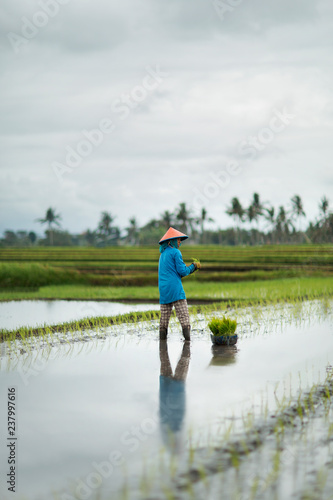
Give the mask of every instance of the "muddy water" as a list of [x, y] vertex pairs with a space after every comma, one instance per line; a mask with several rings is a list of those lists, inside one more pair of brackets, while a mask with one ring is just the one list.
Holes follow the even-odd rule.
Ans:
[[109, 316], [137, 311], [143, 311], [160, 309], [158, 304], [128, 304], [112, 302], [55, 300], [45, 301], [30, 301], [13, 301], [0, 303], [0, 329], [15, 329], [24, 326], [32, 327], [41, 326], [45, 324], [50, 325], [65, 322], [79, 320], [86, 317]]
[[[116, 332], [115, 327], [107, 340], [75, 344], [31, 353], [17, 359], [3, 357], [1, 365], [1, 402], [6, 401], [6, 388], [12, 386], [17, 388], [18, 445], [19, 493], [25, 498], [33, 500], [52, 498], [51, 491], [58, 491], [60, 499], [85, 498], [94, 498], [100, 478], [103, 498], [113, 498], [126, 478], [131, 486], [147, 462], [150, 474], [154, 463], [157, 475], [165, 460], [173, 456], [181, 457], [191, 438], [195, 446], [217, 442], [231, 422], [239, 425], [250, 414], [262, 415], [266, 411], [272, 411], [282, 395], [324, 378], [327, 366], [333, 362], [333, 335], [331, 314], [324, 317], [312, 316], [305, 321], [293, 320], [284, 321], [282, 312], [280, 317], [264, 324], [253, 320], [251, 326], [246, 319], [240, 327], [240, 338], [235, 349], [213, 349], [203, 318], [196, 323], [190, 346], [181, 340], [178, 324], [174, 323], [168, 343], [160, 345], [157, 339], [157, 324], [129, 326]], [[1, 470], [7, 470], [5, 446], [0, 450]], [[1, 434], [6, 427], [5, 404], [1, 404]], [[6, 492], [2, 483], [1, 498], [22, 498]]]

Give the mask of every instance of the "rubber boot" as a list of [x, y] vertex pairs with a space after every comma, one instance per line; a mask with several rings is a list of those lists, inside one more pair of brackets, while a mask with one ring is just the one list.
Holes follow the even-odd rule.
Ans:
[[159, 331], [159, 339], [162, 340], [166, 340], [167, 338], [168, 329], [166, 328], [161, 328]]
[[183, 333], [183, 334], [185, 341], [190, 341], [190, 333], [191, 327], [189, 326], [187, 326], [182, 329]]

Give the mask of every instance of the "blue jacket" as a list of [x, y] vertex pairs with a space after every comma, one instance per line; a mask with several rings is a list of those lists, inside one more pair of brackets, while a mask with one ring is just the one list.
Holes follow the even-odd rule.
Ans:
[[181, 278], [186, 276], [195, 271], [194, 263], [189, 266], [186, 266], [183, 260], [180, 250], [169, 246], [160, 254], [158, 273], [159, 278], [158, 283], [159, 281], [160, 304], [167, 304], [179, 300], [186, 299], [185, 293], [182, 285]]

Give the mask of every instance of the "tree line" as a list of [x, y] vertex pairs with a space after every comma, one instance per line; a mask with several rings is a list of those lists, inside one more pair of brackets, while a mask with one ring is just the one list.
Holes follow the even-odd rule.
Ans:
[[333, 215], [328, 198], [324, 195], [318, 204], [318, 215], [314, 221], [310, 221], [305, 229], [301, 229], [302, 221], [306, 216], [301, 198], [298, 194], [291, 198], [288, 208], [281, 205], [277, 210], [270, 203], [262, 201], [258, 193], [254, 193], [248, 206], [243, 206], [237, 197], [232, 198], [225, 212], [233, 221], [233, 227], [215, 230], [207, 229], [207, 223], [216, 222], [208, 214], [206, 208], [202, 207], [200, 213], [196, 213], [182, 201], [173, 211], [167, 210], [141, 227], [139, 227], [136, 217], [130, 218], [127, 227], [121, 229], [116, 223], [116, 216], [106, 210], [102, 212], [96, 229], [88, 229], [82, 233], [73, 235], [61, 228], [61, 215], [52, 207], [48, 208], [44, 217], [35, 220], [46, 227], [44, 238], [38, 238], [35, 232], [5, 230], [0, 246], [4, 247], [13, 246], [78, 246], [147, 245], [155, 244], [170, 226], [174, 226], [181, 231], [191, 235], [191, 243], [202, 244], [241, 245], [276, 244], [327, 243], [333, 243]]

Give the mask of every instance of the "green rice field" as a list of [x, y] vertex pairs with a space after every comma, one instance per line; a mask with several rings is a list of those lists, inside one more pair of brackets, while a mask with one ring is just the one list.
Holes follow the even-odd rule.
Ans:
[[[0, 287], [1, 299], [30, 298], [75, 298], [75, 294], [81, 298], [128, 298], [156, 298], [157, 294], [153, 290], [157, 285], [159, 251], [157, 247], [113, 247], [104, 249], [88, 248], [30, 248], [26, 249], [8, 248], [0, 250]], [[196, 257], [201, 261], [202, 269], [183, 280], [189, 293], [197, 298], [211, 297], [222, 283], [253, 282], [310, 277], [320, 278], [333, 276], [333, 249], [331, 245], [240, 247], [192, 246], [184, 244], [181, 249], [184, 260], [188, 266]], [[107, 291], [102, 289], [107, 286]]]

